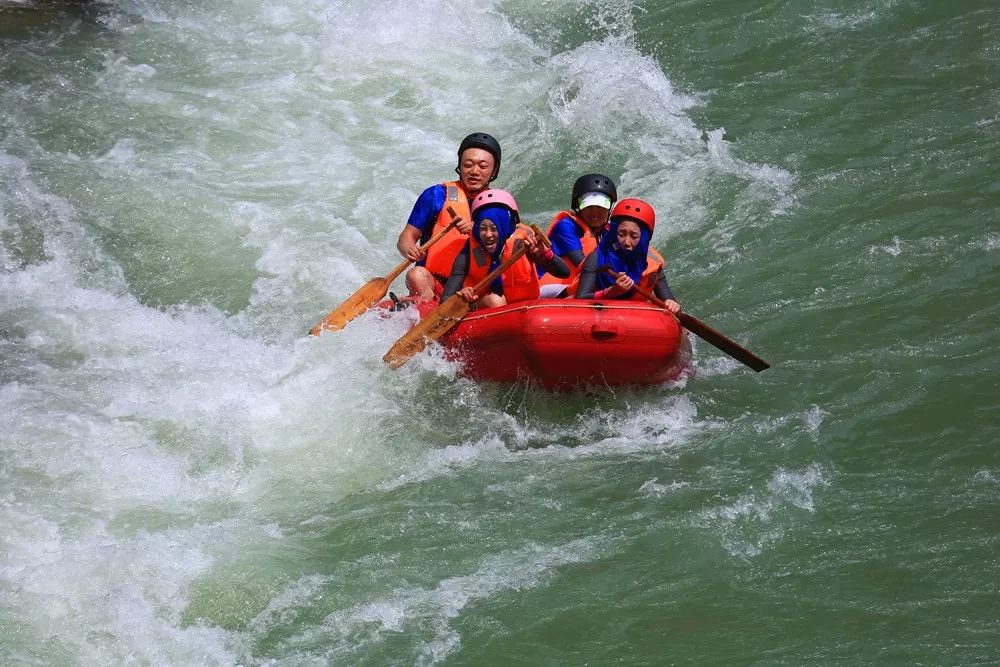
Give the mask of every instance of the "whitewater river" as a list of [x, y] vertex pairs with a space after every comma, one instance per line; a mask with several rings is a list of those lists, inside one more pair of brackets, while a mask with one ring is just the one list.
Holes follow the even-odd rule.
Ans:
[[[47, 9], [0, 7], [0, 663], [7, 665], [820, 665], [1000, 664], [1000, 85], [1000, 9], [994, 0], [527, 1], [112, 0]], [[380, 358], [407, 325], [364, 317], [338, 333], [307, 337], [308, 328], [365, 281], [396, 266], [395, 239], [421, 189], [452, 176], [457, 143], [472, 130], [492, 132], [504, 146], [499, 185], [515, 192], [526, 219], [546, 226], [579, 174], [600, 170], [659, 211], [654, 244], [667, 259], [671, 285], [685, 309], [769, 360], [774, 367], [759, 375], [697, 340], [693, 376], [673, 386], [555, 396], [528, 386], [476, 386], [433, 351], [392, 372]]]

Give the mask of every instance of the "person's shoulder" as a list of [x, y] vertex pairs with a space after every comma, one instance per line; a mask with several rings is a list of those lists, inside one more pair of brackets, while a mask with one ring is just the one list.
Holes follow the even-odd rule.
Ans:
[[571, 217], [564, 212], [556, 218], [552, 228], [553, 233], [579, 239], [578, 227]]
[[554, 219], [557, 226], [564, 226], [569, 225], [575, 227], [575, 223], [571, 217], [569, 212], [564, 210], [556, 214]]
[[444, 183], [439, 183], [428, 186], [421, 194], [418, 198], [417, 203], [426, 211], [435, 215], [443, 208], [446, 198], [446, 187]]
[[445, 188], [443, 184], [435, 184], [424, 189], [415, 202], [407, 223], [422, 230], [429, 228], [445, 205]]
[[425, 199], [432, 200], [439, 199], [443, 202], [446, 190], [445, 183], [437, 183], [429, 186], [423, 190], [419, 198], [420, 199]]

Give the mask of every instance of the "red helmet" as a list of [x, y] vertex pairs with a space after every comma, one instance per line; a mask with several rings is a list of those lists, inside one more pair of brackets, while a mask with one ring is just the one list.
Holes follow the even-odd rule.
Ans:
[[652, 206], [645, 201], [635, 198], [626, 198], [617, 202], [611, 211], [610, 218], [623, 217], [633, 219], [645, 225], [652, 234], [655, 226], [655, 212]]

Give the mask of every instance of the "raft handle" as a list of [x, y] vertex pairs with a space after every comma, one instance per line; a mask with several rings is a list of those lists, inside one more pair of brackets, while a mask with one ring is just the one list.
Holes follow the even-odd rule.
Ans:
[[592, 337], [596, 340], [609, 340], [618, 336], [619, 331], [617, 325], [611, 325], [593, 324], [590, 331]]

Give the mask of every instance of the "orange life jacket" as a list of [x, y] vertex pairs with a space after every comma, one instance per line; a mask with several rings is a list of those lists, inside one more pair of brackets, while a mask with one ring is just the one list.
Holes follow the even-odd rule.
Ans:
[[[447, 232], [445, 236], [428, 249], [424, 265], [431, 273], [445, 280], [450, 276], [452, 264], [462, 249], [469, 236], [460, 232], [456, 227]], [[431, 236], [435, 235], [451, 223], [451, 217], [447, 211], [447, 207], [451, 206], [457, 215], [468, 221], [472, 220], [470, 208], [470, 199], [460, 181], [451, 181], [441, 184], [445, 187], [446, 195], [444, 205], [438, 215]]]
[[[501, 274], [504, 296], [508, 304], [539, 298], [539, 283], [536, 267], [527, 257], [523, 255]], [[486, 277], [490, 270], [490, 258], [479, 244], [470, 240], [470, 248], [469, 269], [462, 287], [473, 287]], [[519, 242], [531, 231], [519, 226], [505, 244], [499, 261], [506, 261], [519, 246]]]
[[[572, 211], [561, 211], [555, 215], [545, 234], [550, 237], [557, 222], [568, 217], [579, 229], [582, 233], [580, 239], [584, 259], [597, 248], [598, 240], [594, 235], [591, 229]], [[554, 284], [570, 284], [578, 277], [580, 267], [567, 260], [567, 264], [570, 268], [570, 276], [566, 278], [558, 278], [546, 272], [539, 279], [541, 285]]]
[[[637, 285], [652, 294], [660, 272], [666, 265], [664, 258], [654, 248], [650, 247], [647, 254], [647, 262], [646, 267]], [[572, 297], [576, 295], [579, 282], [579, 273], [577, 273], [574, 279], [567, 288], [567, 296]], [[635, 290], [631, 290], [628, 298], [632, 300], [645, 301], [647, 300]]]

